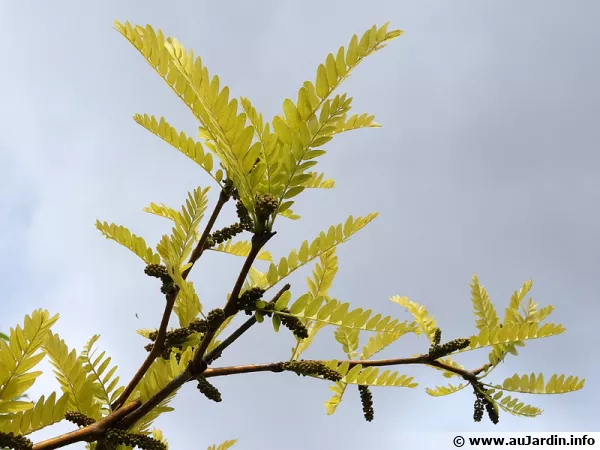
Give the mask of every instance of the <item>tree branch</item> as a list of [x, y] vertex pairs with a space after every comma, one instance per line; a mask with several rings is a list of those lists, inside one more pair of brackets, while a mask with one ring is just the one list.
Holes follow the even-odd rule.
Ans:
[[[129, 397], [154, 361], [164, 350], [164, 345], [166, 336], [166, 332], [175, 301], [179, 292], [179, 287], [175, 285], [169, 292], [166, 297], [166, 303], [156, 340], [150, 352], [138, 370], [119, 397], [112, 405], [113, 410], [118, 409], [126, 400]], [[212, 214], [196, 247], [190, 257], [189, 261], [192, 265], [182, 273], [182, 279], [186, 279], [194, 263], [199, 259], [203, 252], [205, 244], [210, 234], [210, 232], [223, 206], [230, 198], [228, 194], [223, 190], [221, 190], [218, 201]]]
[[[205, 358], [206, 362], [211, 361], [221, 354], [223, 350], [224, 350], [234, 342], [250, 328], [256, 323], [256, 318], [257, 317], [253, 316], [249, 319], [237, 329], [226, 339], [220, 344], [211, 351]], [[272, 303], [276, 302], [283, 294], [285, 292], [291, 288], [290, 284], [286, 284], [273, 298], [271, 301]]]
[[145, 403], [129, 414], [120, 422], [119, 427], [121, 429], [128, 429], [134, 425], [134, 424], [148, 413], [161, 402], [192, 378], [190, 371], [188, 366], [183, 372], [168, 383]]
[[[234, 315], [237, 311], [236, 307], [243, 284], [254, 261], [260, 251], [264, 246], [275, 234], [275, 232], [265, 232], [258, 234], [254, 234], [251, 241], [252, 245], [249, 253], [239, 274], [229, 299], [224, 308], [225, 318]], [[207, 366], [204, 355], [215, 333], [214, 331], [208, 330], [204, 336], [199, 346], [196, 350], [194, 357], [189, 366], [192, 374], [195, 377], [203, 373]]]
[[[204, 354], [216, 332], [209, 330], [205, 334], [190, 363], [186, 369], [146, 402], [122, 420], [119, 428], [128, 429], [177, 389], [192, 378], [201, 374], [207, 367]], [[233, 315], [237, 312], [236, 307], [241, 289], [248, 273], [259, 252], [276, 232], [264, 232], [253, 236], [251, 249], [240, 272], [230, 297], [224, 309], [225, 317]], [[119, 398], [127, 398], [153, 362], [150, 358], [157, 348], [163, 350], [166, 333], [166, 327], [178, 290], [176, 285], [169, 294], [173, 293], [172, 302], [167, 301], [167, 306], [155, 344], [147, 359], [128, 385], [129, 393], [125, 396], [126, 389]], [[219, 200], [202, 236], [196, 248], [189, 259], [192, 264], [200, 257], [204, 249], [204, 245], [222, 207], [229, 198], [228, 194], [223, 190], [220, 195]], [[191, 266], [181, 275], [185, 278], [189, 272]], [[162, 339], [159, 345], [159, 339], [162, 331]], [[171, 299], [167, 295], [167, 300]], [[247, 330], [243, 330], [241, 334]]]
[[[469, 371], [457, 368], [430, 358], [426, 353], [415, 357], [405, 358], [398, 358], [375, 360], [352, 360], [348, 361], [350, 368], [360, 364], [364, 367], [373, 367], [398, 365], [421, 364], [432, 366], [452, 372], [459, 375], [468, 381], [472, 381], [476, 379], [475, 371]], [[277, 362], [273, 363], [245, 365], [214, 368], [207, 368], [202, 375], [207, 378], [211, 377], [258, 372], [282, 372], [281, 366], [284, 362]], [[327, 363], [327, 360], [316, 360], [316, 362]]]
[[118, 410], [106, 416], [94, 423], [90, 425], [68, 433], [37, 443], [33, 446], [33, 450], [51, 450], [55, 449], [78, 442], [84, 441], [91, 442], [99, 439], [108, 428], [113, 424], [117, 422], [136, 408], [140, 406], [141, 402], [138, 400], [127, 404]]
[[[189, 366], [185, 371], [175, 378], [146, 402], [136, 410], [132, 412], [121, 421], [120, 428], [126, 429], [134, 425], [140, 419], [149, 412], [172, 393], [185, 383], [193, 378]], [[221, 352], [235, 341], [253, 325], [257, 322], [254, 316], [243, 324], [224, 341], [207, 355], [206, 359], [210, 359]], [[277, 301], [285, 291], [290, 290], [290, 285], [286, 284], [274, 297], [271, 301]]]

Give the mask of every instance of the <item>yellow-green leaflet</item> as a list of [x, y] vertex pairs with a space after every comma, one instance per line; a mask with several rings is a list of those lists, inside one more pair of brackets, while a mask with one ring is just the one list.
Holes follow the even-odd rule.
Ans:
[[426, 388], [425, 390], [429, 395], [437, 397], [438, 396], [443, 396], [452, 394], [461, 390], [468, 386], [468, 383], [462, 383], [457, 386], [450, 384], [446, 386], [435, 386], [435, 388]]
[[344, 224], [333, 225], [328, 228], [327, 233], [321, 232], [310, 244], [306, 239], [301, 245], [299, 250], [292, 250], [287, 257], [282, 257], [278, 265], [271, 264], [267, 273], [268, 288], [273, 286], [299, 268], [335, 247], [347, 241], [350, 237], [363, 228], [377, 216], [377, 213], [372, 213], [364, 217], [359, 217], [355, 219], [351, 215]]
[[202, 312], [202, 305], [195, 290], [193, 282], [189, 282], [181, 277], [177, 277], [176, 283], [180, 288], [172, 311], [178, 316], [180, 327], [186, 327]]
[[432, 342], [436, 326], [436, 321], [429, 314], [423, 305], [410, 301], [407, 297], [393, 296], [390, 301], [394, 302], [407, 309], [413, 316], [418, 326], [418, 330], [426, 335], [428, 339]]
[[232, 447], [237, 441], [237, 439], [233, 439], [235, 440], [228, 440], [223, 442], [219, 445], [218, 446], [214, 445], [214, 444], [208, 447], [207, 450], [226, 450]]
[[11, 329], [7, 341], [0, 339], [0, 408], [5, 412], [14, 412], [34, 407], [32, 403], [27, 402], [27, 407], [19, 403], [7, 404], [15, 398], [20, 396], [33, 385], [36, 379], [42, 373], [38, 371], [31, 371], [45, 356], [44, 352], [38, 352], [47, 338], [50, 328], [58, 319], [58, 315], [50, 316], [48, 310], [38, 309], [25, 316], [23, 327], [19, 325]]
[[168, 450], [168, 442], [166, 438], [163, 435], [162, 431], [159, 429], [153, 428], [151, 431], [152, 437], [157, 440], [162, 442], [166, 446], [167, 450]]
[[506, 412], [510, 413], [512, 415], [531, 418], [540, 415], [543, 411], [536, 407], [528, 405], [511, 396], [504, 396], [504, 392], [493, 389], [488, 389], [487, 395], [494, 400], [494, 404]]
[[79, 357], [74, 349], [70, 351], [64, 341], [56, 334], [48, 332], [44, 343], [43, 348], [55, 370], [54, 372], [63, 392], [68, 395], [68, 408], [79, 412], [87, 416], [97, 420], [101, 417], [101, 403], [97, 402], [94, 395], [98, 390], [96, 384], [96, 376], [89, 374], [84, 365], [84, 361]]
[[102, 405], [103, 415], [108, 414], [112, 411], [111, 405], [119, 396], [124, 391], [124, 386], [117, 386], [120, 378], [114, 375], [118, 367], [116, 365], [110, 366], [111, 357], [105, 357], [106, 353], [102, 352], [97, 356], [95, 355], [96, 351], [93, 347], [100, 337], [97, 333], [88, 341], [84, 347], [80, 357], [83, 363], [83, 368], [94, 381], [94, 395], [100, 404]]
[[179, 132], [173, 127], [162, 117], [158, 122], [154, 116], [136, 114], [133, 119], [143, 127], [174, 147], [199, 165], [218, 184], [223, 178], [223, 170], [219, 169], [213, 173], [214, 165], [214, 159], [213, 154], [204, 150], [200, 142], [195, 141], [186, 135], [183, 131]]
[[533, 373], [529, 375], [525, 374], [520, 376], [516, 374], [509, 378], [505, 379], [502, 385], [497, 385], [495, 388], [514, 392], [544, 394], [557, 394], [576, 391], [582, 389], [585, 383], [585, 379], [579, 379], [579, 377], [560, 375], [554, 374], [546, 384], [542, 373], [538, 374]]
[[106, 238], [114, 240], [132, 251], [148, 264], [160, 264], [160, 256], [152, 251], [152, 249], [147, 246], [144, 239], [133, 234], [125, 227], [114, 224], [103, 223], [98, 220], [96, 222], [96, 226]]
[[32, 407], [20, 412], [4, 413], [0, 416], [0, 431], [7, 433], [11, 433], [25, 435], [29, 434], [63, 420], [68, 407], [69, 396], [66, 392], [56, 401], [56, 393], [54, 392], [49, 395], [47, 399], [42, 395], [37, 402], [32, 402]]
[[415, 378], [404, 375], [401, 375], [397, 372], [393, 372], [389, 369], [385, 369], [380, 372], [380, 368], [376, 367], [368, 367], [364, 368], [359, 364], [348, 370], [347, 361], [339, 365], [337, 360], [332, 360], [325, 363], [329, 368], [337, 370], [344, 375], [341, 382], [348, 384], [358, 384], [372, 386], [389, 386], [415, 388], [419, 384], [412, 381]]
[[484, 327], [493, 328], [499, 324], [499, 319], [494, 307], [484, 286], [480, 285], [477, 276], [473, 276], [473, 281], [471, 285], [472, 301], [474, 309], [474, 313], [477, 318], [476, 323], [477, 328], [480, 330]]
[[[229, 239], [228, 241], [221, 243], [214, 247], [210, 248], [211, 251], [226, 253], [237, 256], [247, 257], [250, 252], [251, 248], [251, 241], [243, 241], [233, 242]], [[263, 249], [258, 255], [256, 259], [265, 261], [272, 262], [272, 257], [269, 251]]]
[[471, 343], [469, 348], [458, 352], [472, 350], [478, 348], [490, 346], [500, 343], [513, 343], [519, 341], [535, 339], [557, 335], [562, 333], [567, 330], [561, 325], [549, 323], [540, 326], [535, 321], [522, 324], [518, 324], [506, 325], [502, 327], [498, 326], [491, 329], [486, 327], [482, 328], [479, 334], [471, 337]]
[[196, 243], [199, 239], [199, 233], [198, 228], [201, 221], [207, 205], [208, 199], [207, 195], [209, 188], [197, 188], [192, 192], [188, 192], [188, 198], [185, 204], [181, 207], [181, 211], [174, 216], [175, 225], [170, 236], [163, 236], [157, 247], [157, 251], [162, 259], [168, 266], [173, 265], [179, 268], [186, 263]]
[[[181, 353], [180, 362], [177, 361], [175, 353], [171, 353], [169, 359], [157, 358], [146, 373], [128, 400], [129, 401], [134, 398], [138, 398], [143, 402], [145, 402], [184, 370], [193, 356], [193, 347], [188, 347], [185, 351]], [[169, 412], [174, 409], [167, 405], [174, 397], [178, 391], [178, 389], [162, 401], [131, 428], [133, 432], [143, 432], [148, 431], [156, 418], [162, 413]]]

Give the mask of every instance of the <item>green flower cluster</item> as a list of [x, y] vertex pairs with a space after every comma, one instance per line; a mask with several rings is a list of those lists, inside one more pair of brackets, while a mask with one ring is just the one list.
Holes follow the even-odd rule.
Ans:
[[474, 405], [474, 413], [473, 417], [475, 422], [479, 422], [482, 420], [484, 407], [485, 408], [492, 423], [496, 424], [499, 422], [499, 418], [498, 411], [495, 406], [492, 400], [486, 394], [487, 390], [481, 383], [477, 382], [474, 384], [472, 383], [474, 391], [476, 397]]
[[374, 414], [373, 405], [372, 394], [368, 386], [364, 385], [359, 385], [358, 388], [360, 395], [363, 412], [365, 419], [370, 422], [374, 419]]
[[446, 356], [452, 352], [466, 348], [470, 343], [470, 338], [460, 338], [448, 342], [441, 345], [433, 343], [435, 344], [429, 349], [429, 357], [433, 360]]
[[187, 327], [195, 332], [202, 333], [206, 333], [208, 330], [208, 325], [207, 320], [203, 319], [195, 319], [195, 320], [191, 322]]
[[[303, 322], [299, 319], [297, 317], [284, 315], [279, 315], [282, 324], [290, 330], [299, 339], [305, 339], [309, 337], [309, 334], [307, 329]], [[290, 314], [289, 309], [285, 308], [280, 311], [286, 314]], [[267, 313], [269, 316], [270, 318], [270, 313]]]
[[[188, 327], [183, 327], [185, 328], [180, 328], [167, 332], [165, 340], [165, 349], [161, 355], [162, 359], [169, 359], [172, 352], [175, 348], [181, 351], [183, 350], [183, 344], [187, 339], [188, 336], [195, 332]], [[157, 336], [157, 331], [153, 331], [148, 337], [154, 342]], [[144, 348], [149, 352], [151, 351], [154, 345], [153, 343], [148, 343]]]
[[[207, 320], [201, 319], [196, 319], [190, 323], [188, 327], [184, 327], [173, 330], [166, 333], [165, 342], [165, 350], [161, 355], [162, 358], [169, 359], [173, 349], [183, 350], [183, 345], [189, 336], [195, 333], [206, 333], [209, 329]], [[155, 330], [150, 333], [148, 337], [151, 341], [155, 342], [158, 335], [158, 330]], [[144, 347], [149, 353], [152, 349], [154, 344], [150, 343]]]
[[0, 432], [0, 447], [4, 448], [5, 447], [15, 450], [31, 450], [33, 447], [33, 442], [27, 438], [23, 436], [13, 434], [12, 432], [8, 433]]
[[254, 287], [247, 290], [240, 296], [238, 300], [237, 307], [239, 311], [243, 310], [248, 315], [252, 315], [255, 310], [256, 312], [256, 304], [262, 297], [265, 291], [259, 287]]
[[[183, 343], [187, 338], [189, 336], [194, 333], [205, 333], [209, 330], [208, 320], [202, 319], [196, 319], [187, 326], [167, 332], [165, 340], [165, 346], [170, 347]], [[155, 330], [149, 334], [148, 338], [152, 341], [156, 341], [158, 334], [158, 330]], [[218, 316], [222, 315], [218, 311], [214, 314], [212, 310], [209, 314], [209, 319], [213, 313], [213, 321], [215, 318], [215, 314]]]
[[283, 315], [277, 313], [280, 312], [286, 314], [290, 314], [290, 310], [288, 308], [284, 308], [279, 311], [274, 310], [275, 302], [269, 302], [261, 309], [256, 310], [270, 317], [275, 313], [279, 316], [281, 323], [291, 331], [299, 339], [305, 339], [309, 336], [307, 328], [301, 320], [294, 316]]
[[297, 375], [308, 376], [321, 376], [325, 379], [332, 381], [339, 381], [342, 379], [342, 375], [338, 372], [317, 361], [303, 360], [298, 360], [296, 361], [290, 361], [281, 363], [281, 368], [282, 370], [295, 372]]
[[165, 346], [168, 348], [180, 346], [185, 342], [190, 335], [194, 333], [194, 331], [188, 327], [180, 328], [168, 332], [166, 336], [165, 342]]
[[219, 350], [219, 352], [211, 353], [210, 358], [207, 357], [206, 360], [207, 365], [209, 365], [222, 356], [222, 354]]
[[216, 245], [231, 239], [238, 234], [244, 231], [241, 223], [234, 223], [233, 225], [217, 230], [210, 235], [207, 240], [204, 246], [205, 249], [210, 249]]
[[476, 396], [476, 399], [474, 405], [474, 411], [473, 418], [475, 422], [479, 422], [483, 419], [484, 404], [480, 397]]
[[65, 419], [81, 427], [89, 426], [95, 422], [95, 420], [77, 411], [67, 411], [65, 414]]
[[235, 198], [237, 198], [236, 207], [236, 211], [239, 221], [229, 226], [213, 232], [208, 238], [204, 246], [205, 249], [209, 249], [230, 239], [244, 231], [253, 231], [253, 223], [248, 211], [237, 195], [237, 191], [233, 190], [232, 192]]
[[[225, 229], [221, 230], [223, 234], [231, 233], [232, 231], [236, 234], [242, 230], [253, 232], [255, 231], [255, 227], [249, 212], [245, 206], [240, 200], [239, 193], [230, 179], [225, 179], [223, 189], [225, 193], [236, 200], [236, 210], [239, 222]], [[260, 195], [256, 200], [255, 205], [256, 218], [262, 223], [266, 222], [273, 213], [277, 210], [279, 203], [276, 197], [269, 194]], [[212, 240], [218, 243], [213, 233]], [[256, 164], [261, 160], [258, 158]], [[217, 235], [217, 239], [222, 236]], [[223, 239], [227, 240], [228, 238]]]
[[236, 203], [236, 211], [237, 215], [240, 220], [240, 225], [244, 230], [252, 232], [254, 227], [252, 219], [247, 209], [239, 199]]
[[[171, 347], [167, 348], [161, 353], [160, 357], [166, 360], [169, 360], [170, 358], [171, 353], [173, 353], [175, 349], [181, 351], [183, 350], [183, 346], [178, 346], [174, 347]], [[146, 351], [150, 352], [152, 349], [154, 344], [148, 344], [144, 347]], [[176, 355], [179, 356], [179, 353]]]
[[165, 266], [157, 264], [150, 264], [145, 267], [144, 272], [149, 276], [155, 277], [161, 279], [162, 283], [161, 290], [162, 294], [166, 294], [170, 291], [174, 284]]
[[198, 379], [198, 383], [197, 387], [199, 391], [209, 399], [215, 402], [221, 402], [222, 398], [220, 393], [218, 389], [213, 385], [207, 381], [205, 377], [199, 375]]
[[255, 210], [258, 220], [262, 222], [267, 221], [271, 215], [276, 211], [279, 205], [278, 201], [276, 197], [270, 194], [263, 194], [258, 197], [255, 204]]
[[149, 436], [137, 433], [128, 433], [122, 430], [116, 429], [108, 429], [106, 436], [107, 443], [116, 449], [119, 444], [124, 444], [134, 448], [137, 447], [146, 450], [167, 450], [167, 446], [162, 442]]
[[441, 329], [439, 328], [435, 328], [434, 332], [433, 341], [433, 345], [435, 346], [439, 346], [441, 339]]
[[233, 182], [230, 178], [226, 178], [222, 180], [224, 193], [229, 197], [239, 198], [238, 190], [234, 187]]
[[207, 325], [208, 331], [214, 332], [218, 330], [218, 329], [226, 318], [223, 309], [217, 308], [212, 310], [208, 313], [206, 321]]
[[[238, 310], [243, 310], [247, 315], [251, 315], [257, 311], [269, 317], [278, 313], [274, 308], [276, 302], [272, 301], [267, 303], [260, 301], [265, 291], [258, 287], [254, 287], [244, 292], [240, 297], [237, 304]], [[296, 317], [278, 314], [282, 324], [292, 331], [298, 339], [304, 339], [308, 337], [308, 331], [302, 321]], [[279, 311], [285, 314], [290, 314], [289, 309], [285, 308]]]

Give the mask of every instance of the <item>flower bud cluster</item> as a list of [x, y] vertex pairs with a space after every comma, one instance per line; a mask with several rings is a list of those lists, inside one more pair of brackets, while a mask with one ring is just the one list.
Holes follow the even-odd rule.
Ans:
[[195, 320], [191, 322], [187, 327], [195, 332], [202, 333], [206, 333], [208, 330], [208, 325], [207, 320], [203, 319], [195, 319]]
[[237, 197], [239, 197], [238, 193], [233, 184], [233, 181], [229, 178], [227, 178], [222, 181], [224, 186], [223, 185], [223, 190], [225, 194], [229, 197], [239, 198]]
[[276, 197], [270, 194], [265, 194], [259, 196], [256, 201], [255, 206], [255, 210], [258, 220], [262, 222], [268, 220], [271, 215], [276, 211], [279, 205], [278, 201]]
[[217, 244], [220, 244], [226, 241], [231, 239], [238, 234], [239, 234], [245, 230], [240, 223], [234, 223], [233, 225], [217, 230], [210, 235], [207, 240], [204, 246], [205, 249], [209, 249], [213, 247]]
[[[239, 223], [234, 224], [234, 228], [238, 226], [243, 230], [254, 232], [254, 224], [249, 212], [240, 199], [239, 193], [237, 189], [233, 186], [233, 181], [227, 178], [224, 182], [224, 189], [225, 193], [236, 200], [236, 209], [237, 215], [239, 219]], [[258, 164], [259, 159], [257, 159]]]
[[180, 346], [185, 342], [190, 335], [194, 333], [194, 331], [188, 327], [180, 328], [168, 332], [166, 336], [165, 342], [165, 346], [168, 348]]
[[248, 231], [252, 232], [254, 227], [252, 219], [247, 209], [239, 199], [236, 203], [236, 212], [238, 217], [240, 221], [239, 223], [242, 229]]
[[368, 386], [364, 385], [359, 385], [358, 387], [360, 394], [361, 402], [364, 416], [366, 420], [370, 422], [373, 420], [374, 416], [373, 404], [372, 395]]
[[476, 397], [474, 405], [474, 413], [473, 417], [475, 422], [479, 422], [482, 420], [484, 407], [485, 408], [492, 423], [496, 424], [499, 422], [499, 418], [498, 411], [495, 406], [492, 400], [486, 395], [487, 389], [480, 383], [472, 384], [474, 391]]
[[281, 369], [287, 371], [294, 371], [297, 375], [308, 376], [321, 376], [325, 379], [332, 381], [339, 381], [342, 379], [342, 375], [338, 372], [317, 361], [303, 360], [298, 360], [296, 361], [289, 361], [281, 364]]
[[451, 353], [460, 350], [464, 349], [470, 345], [470, 338], [460, 338], [448, 342], [442, 345], [436, 344], [432, 345], [429, 351], [429, 357], [433, 360], [446, 356]]
[[134, 448], [137, 447], [146, 450], [167, 450], [167, 446], [162, 442], [149, 436], [137, 433], [128, 433], [122, 430], [116, 429], [109, 429], [106, 434], [106, 439], [109, 444], [115, 448], [121, 444], [127, 445]]
[[[308, 338], [309, 334], [307, 329], [303, 322], [299, 318], [286, 314], [290, 314], [290, 310], [288, 308], [284, 308], [278, 311], [274, 310], [275, 302], [268, 302], [263, 309], [256, 309], [260, 312], [271, 318], [274, 313], [279, 315], [281, 323], [287, 328], [299, 339], [304, 339]], [[282, 313], [284, 314], [277, 314]]]
[[222, 352], [220, 351], [212, 353], [211, 351], [210, 358], [207, 357], [206, 359], [206, 363], [209, 365], [222, 356]]
[[[181, 351], [183, 350], [183, 346], [175, 346], [173, 347], [169, 347], [164, 349], [164, 350], [160, 355], [160, 357], [166, 360], [169, 360], [170, 358], [171, 353], [173, 353], [175, 349]], [[149, 352], [152, 351], [154, 344], [150, 343], [145, 346], [145, 350]], [[180, 356], [177, 352], [176, 357], [177, 361], [179, 361]]]
[[[293, 316], [283, 315], [284, 314], [290, 314], [289, 309], [284, 308], [279, 311], [275, 311], [275, 305], [276, 301], [271, 301], [267, 303], [261, 302], [263, 306], [259, 308], [257, 304], [261, 299], [265, 291], [259, 287], [254, 287], [244, 292], [240, 297], [237, 304], [238, 310], [243, 310], [247, 315], [251, 315], [257, 311], [271, 318], [273, 314], [278, 314], [282, 324], [293, 332], [298, 339], [304, 339], [308, 337], [308, 331], [307, 329], [300, 319]], [[278, 312], [284, 313], [279, 315]]]
[[199, 391], [209, 399], [215, 402], [221, 402], [222, 398], [220, 393], [218, 389], [202, 376], [198, 376], [198, 383], [197, 387]]
[[6, 447], [10, 449], [17, 450], [31, 450], [33, 447], [33, 442], [25, 437], [20, 435], [16, 435], [11, 432], [8, 433], [0, 432], [0, 448]]
[[94, 424], [95, 420], [77, 411], [67, 411], [65, 414], [65, 419], [81, 427], [85, 427]]
[[226, 318], [223, 309], [217, 308], [212, 310], [208, 313], [206, 321], [207, 325], [208, 331], [212, 332], [216, 332]]
[[[163, 352], [160, 356], [164, 359], [169, 359], [173, 349], [183, 350], [183, 345], [189, 336], [195, 332], [194, 330], [189, 327], [183, 327], [167, 332], [165, 340], [165, 348]], [[152, 351], [154, 344], [150, 343], [144, 347], [148, 352]], [[154, 342], [157, 336], [157, 332], [155, 331], [148, 336]]]
[[434, 332], [433, 341], [433, 345], [435, 346], [439, 346], [441, 339], [441, 329], [439, 328], [435, 328]]
[[243, 310], [247, 315], [251, 315], [256, 309], [256, 304], [262, 297], [265, 291], [259, 287], [254, 287], [247, 290], [239, 297], [237, 305], [238, 310]]
[[[299, 339], [305, 339], [309, 337], [308, 330], [302, 321], [298, 318], [294, 316], [280, 315], [279, 316], [282, 324], [286, 327]], [[289, 309], [285, 308], [280, 311], [286, 314], [290, 314]]]
[[154, 264], [150, 264], [145, 267], [144, 272], [149, 276], [155, 277], [161, 279], [162, 283], [161, 290], [162, 294], [166, 294], [170, 291], [174, 284], [173, 281], [168, 273], [167, 269], [164, 265]]
[[[166, 333], [165, 342], [165, 350], [160, 356], [165, 359], [169, 359], [173, 349], [183, 350], [183, 345], [190, 335], [194, 333], [206, 333], [209, 329], [207, 320], [201, 319], [196, 319], [187, 326], [173, 330]], [[150, 333], [148, 337], [151, 341], [155, 342], [158, 335], [158, 330], [155, 330]], [[149, 352], [152, 350], [154, 343], [149, 343], [144, 348]], [[179, 354], [176, 355], [179, 359]]]

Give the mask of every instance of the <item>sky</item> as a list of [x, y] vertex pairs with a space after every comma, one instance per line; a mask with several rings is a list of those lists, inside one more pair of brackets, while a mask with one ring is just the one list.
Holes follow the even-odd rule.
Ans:
[[[0, 331], [6, 332], [38, 307], [61, 315], [53, 330], [78, 351], [95, 332], [101, 334], [99, 345], [118, 365], [122, 381], [129, 380], [145, 356], [145, 340], [134, 330], [158, 326], [164, 302], [155, 281], [143, 275], [144, 262], [95, 230], [95, 219], [122, 224], [154, 245], [171, 225], [141, 210], [152, 201], [179, 208], [190, 190], [213, 183], [200, 168], [130, 119], [135, 112], [164, 116], [173, 125], [195, 136], [195, 119], [129, 43], [112, 26], [113, 19], [160, 28], [195, 51], [236, 97], [247, 96], [268, 119], [281, 112], [284, 98], [295, 98], [304, 80], [314, 80], [317, 66], [355, 34], [388, 21], [406, 33], [363, 62], [341, 89], [353, 97], [353, 112], [370, 112], [383, 127], [346, 133], [329, 142], [317, 168], [338, 182], [335, 190], [309, 190], [297, 200], [298, 223], [279, 218], [276, 236], [267, 247], [277, 259], [347, 216], [379, 211], [380, 217], [338, 249], [340, 267], [329, 294], [354, 305], [410, 321], [405, 310], [387, 299], [399, 294], [428, 307], [448, 340], [476, 333], [469, 284], [476, 273], [502, 317], [512, 293], [531, 277], [533, 300], [556, 308], [549, 320], [566, 326], [564, 335], [529, 342], [518, 357], [509, 357], [488, 379], [497, 384], [516, 373], [566, 374], [587, 378], [584, 390], [566, 395], [521, 395], [520, 399], [545, 411], [532, 420], [501, 413], [499, 425], [472, 422], [474, 396], [468, 388], [450, 397], [430, 398], [423, 388], [448, 383], [438, 371], [424, 367], [398, 367], [420, 384], [417, 388], [373, 388], [375, 421], [364, 421], [357, 390], [350, 390], [334, 415], [327, 417], [323, 404], [331, 395], [326, 382], [284, 374], [261, 373], [212, 379], [225, 400], [217, 405], [203, 397], [193, 385], [185, 385], [172, 403], [175, 411], [156, 420], [174, 450], [203, 447], [237, 437], [236, 449], [371, 448], [453, 448], [452, 437], [461, 432], [518, 432], [599, 431], [600, 367], [593, 357], [600, 343], [594, 318], [599, 315], [600, 212], [599, 105], [600, 54], [599, 3], [592, 1], [446, 1], [160, 2], [156, 1], [46, 2], [0, 1], [0, 36], [4, 44], [0, 89], [0, 192], [0, 282]], [[288, 360], [295, 338], [283, 329], [277, 335], [267, 323], [253, 328], [215, 364], [230, 365]], [[233, 256], [209, 253], [190, 274], [206, 311], [222, 305], [243, 260]], [[331, 328], [324, 328], [305, 358], [345, 358]], [[403, 357], [427, 351], [426, 339], [408, 336], [382, 352], [380, 357]], [[45, 361], [46, 374], [29, 390], [32, 398], [60, 389]], [[486, 362], [486, 350], [456, 358], [469, 369]], [[305, 291], [310, 268], [290, 278], [295, 297]], [[33, 434], [41, 440], [73, 429], [67, 422]], [[235, 214], [231, 207], [217, 224], [224, 227]]]

